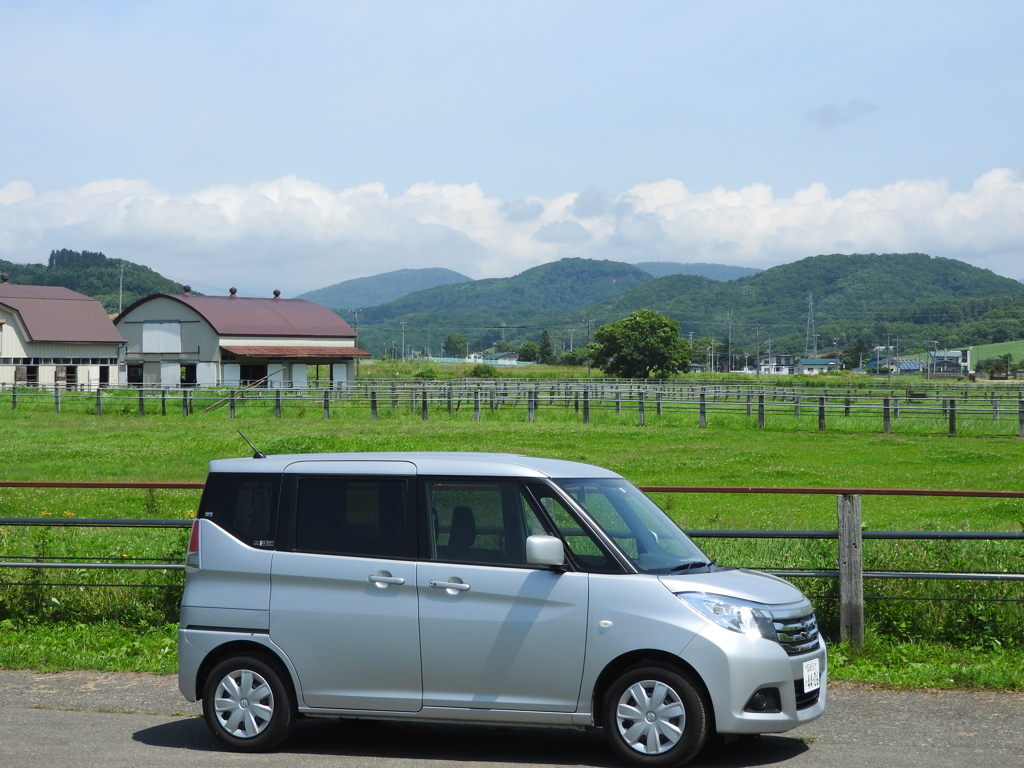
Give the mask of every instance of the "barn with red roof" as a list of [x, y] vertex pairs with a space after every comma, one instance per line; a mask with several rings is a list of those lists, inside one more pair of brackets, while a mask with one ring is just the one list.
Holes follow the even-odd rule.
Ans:
[[241, 298], [233, 287], [228, 296], [195, 295], [187, 285], [182, 294], [154, 294], [130, 305], [113, 322], [127, 342], [126, 357], [128, 383], [149, 386], [227, 386], [308, 387], [311, 382], [310, 371], [315, 366], [321, 380], [327, 375], [331, 386], [342, 386], [354, 379], [356, 361], [370, 355], [356, 347], [356, 334], [346, 320], [324, 307], [305, 300], [281, 298], [278, 290], [272, 298]]
[[99, 301], [64, 287], [11, 284], [6, 274], [0, 278], [0, 385], [90, 387], [119, 383], [119, 357], [124, 341]]

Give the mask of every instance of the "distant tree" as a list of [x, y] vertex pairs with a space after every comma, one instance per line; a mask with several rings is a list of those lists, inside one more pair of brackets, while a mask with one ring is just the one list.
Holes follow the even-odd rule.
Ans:
[[442, 349], [444, 356], [449, 357], [467, 357], [468, 342], [465, 336], [459, 333], [454, 332], [448, 334], [443, 342]]
[[709, 337], [701, 337], [693, 341], [692, 346], [689, 350], [688, 362], [704, 366], [706, 371], [725, 371], [728, 354], [728, 341], [717, 342]]
[[686, 370], [689, 364], [689, 346], [679, 337], [679, 322], [653, 311], [644, 309], [634, 312], [624, 319], [599, 327], [594, 334], [593, 354], [594, 364], [609, 374], [625, 378], [640, 378], [663, 377], [676, 372]]
[[591, 357], [587, 348], [583, 347], [578, 347], [558, 357], [556, 362], [561, 365], [576, 366], [586, 366], [590, 361]]
[[536, 362], [539, 357], [539, 349], [537, 345], [530, 341], [526, 341], [520, 346], [518, 354], [518, 360], [522, 362]]
[[551, 365], [555, 362], [550, 336], [548, 331], [544, 330], [542, 334], [541, 341], [538, 351], [537, 361], [541, 364]]
[[870, 361], [871, 357], [871, 347], [859, 336], [854, 343], [846, 348], [842, 352], [842, 357], [844, 368], [853, 369], [861, 367], [864, 362]]
[[481, 363], [475, 365], [469, 372], [469, 377], [480, 378], [493, 378], [497, 377], [498, 371], [494, 366]]

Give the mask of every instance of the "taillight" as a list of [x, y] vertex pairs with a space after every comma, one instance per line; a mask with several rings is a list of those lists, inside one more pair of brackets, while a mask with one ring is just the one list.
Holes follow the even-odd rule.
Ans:
[[186, 571], [198, 571], [200, 568], [200, 534], [199, 532], [200, 520], [193, 521], [185, 562]]

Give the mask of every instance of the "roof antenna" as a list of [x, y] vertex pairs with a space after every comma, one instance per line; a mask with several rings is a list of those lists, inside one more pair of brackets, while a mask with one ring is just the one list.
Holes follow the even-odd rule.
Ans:
[[236, 430], [243, 440], [247, 443], [254, 453], [252, 458], [257, 459], [261, 459], [266, 458], [266, 455], [257, 449], [253, 444], [240, 430]]

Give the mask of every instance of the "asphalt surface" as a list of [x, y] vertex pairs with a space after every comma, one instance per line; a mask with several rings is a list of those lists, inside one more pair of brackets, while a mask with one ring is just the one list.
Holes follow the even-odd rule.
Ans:
[[[295, 737], [273, 754], [245, 755], [221, 751], [207, 731], [198, 706], [181, 698], [175, 678], [138, 674], [79, 672], [52, 674], [0, 670], [0, 765], [4, 768], [85, 768], [222, 766], [226, 765], [379, 768], [470, 766], [587, 766], [611, 768], [617, 765], [605, 747], [601, 732], [311, 719], [299, 721]], [[825, 717], [784, 735], [745, 738], [729, 744], [713, 743], [690, 764], [696, 768], [734, 768], [754, 766], [853, 768], [898, 767], [959, 768], [976, 765], [1024, 766], [1024, 694], [969, 693], [965, 692], [905, 693], [832, 685]]]

